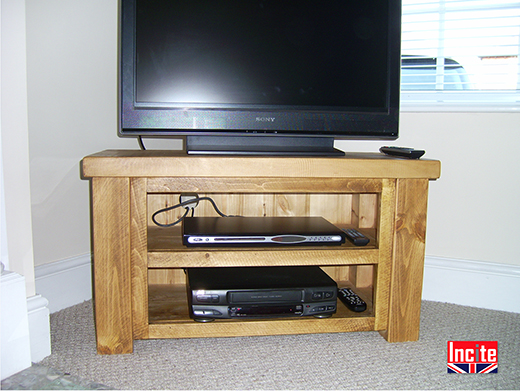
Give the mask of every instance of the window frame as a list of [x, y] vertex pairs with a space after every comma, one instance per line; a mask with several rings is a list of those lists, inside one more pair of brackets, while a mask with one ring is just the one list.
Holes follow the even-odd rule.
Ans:
[[[401, 85], [401, 112], [431, 111], [444, 112], [520, 112], [520, 23], [518, 29], [518, 44], [517, 57], [519, 75], [516, 90], [417, 90], [413, 89], [403, 90]], [[516, 3], [502, 4], [495, 5], [489, 1], [475, 0], [433, 0], [425, 1], [411, 0], [407, 3], [403, 0], [403, 16], [429, 13], [434, 14], [438, 11], [444, 14], [439, 17], [439, 26], [443, 25], [444, 15], [448, 12], [454, 12], [470, 10], [497, 9], [511, 8], [520, 9], [520, 5]], [[439, 58], [452, 58], [444, 54], [443, 47], [438, 47]], [[447, 10], [444, 8], [447, 2], [458, 7]], [[409, 55], [402, 48], [402, 55]], [[467, 8], [473, 4], [474, 8]], [[416, 9], [411, 13], [410, 9]], [[444, 41], [440, 37], [439, 42]], [[424, 52], [428, 52], [426, 46]], [[416, 6], [412, 4], [421, 3]], [[439, 36], [443, 35], [442, 31]]]

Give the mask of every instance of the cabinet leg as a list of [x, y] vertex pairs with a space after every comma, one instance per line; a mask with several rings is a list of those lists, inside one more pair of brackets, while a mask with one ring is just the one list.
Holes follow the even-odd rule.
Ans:
[[130, 237], [129, 220], [130, 216], [129, 197], [129, 178], [92, 178], [92, 208], [94, 255], [94, 298], [97, 344], [97, 350], [99, 354], [131, 353], [133, 349], [131, 291], [130, 248]]
[[388, 329], [380, 333], [390, 342], [416, 341], [419, 337], [420, 317], [423, 276], [425, 244], [428, 185], [428, 179], [401, 179], [397, 181], [396, 196], [396, 214], [392, 269], [391, 273]]

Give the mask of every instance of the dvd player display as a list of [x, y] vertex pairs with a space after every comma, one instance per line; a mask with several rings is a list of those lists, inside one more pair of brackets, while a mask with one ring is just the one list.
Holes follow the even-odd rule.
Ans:
[[186, 270], [188, 299], [190, 313], [190, 317], [198, 321], [208, 321], [216, 319], [292, 317], [306, 316], [329, 317], [336, 312], [337, 304], [337, 283], [318, 267], [312, 266], [298, 266], [296, 267], [231, 267], [209, 268], [190, 268]]
[[183, 221], [183, 244], [187, 246], [212, 247], [262, 246], [315, 245], [340, 245], [345, 242], [345, 233], [340, 229], [322, 217], [186, 217]]

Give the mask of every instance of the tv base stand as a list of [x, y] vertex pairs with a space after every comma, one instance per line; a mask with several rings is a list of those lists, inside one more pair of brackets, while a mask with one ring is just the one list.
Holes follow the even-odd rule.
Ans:
[[[361, 331], [378, 331], [390, 342], [418, 340], [424, 257], [428, 184], [440, 176], [440, 162], [433, 160], [405, 160], [377, 154], [348, 154], [344, 157], [279, 157], [189, 156], [183, 151], [105, 151], [83, 158], [82, 175], [91, 181], [92, 233], [93, 244], [95, 316], [98, 354], [131, 353], [136, 339], [269, 335]], [[351, 286], [367, 303], [367, 310], [359, 313], [350, 311], [338, 301], [338, 312], [326, 320], [312, 317], [256, 320], [218, 320], [208, 323], [198, 323], [189, 318], [183, 269], [190, 267], [265, 266], [294, 266], [318, 265], [341, 286]], [[342, 228], [351, 227], [358, 229], [372, 240], [367, 246], [357, 247], [350, 243], [339, 246], [264, 248], [187, 248], [182, 245], [180, 227], [161, 228], [154, 225], [150, 216], [157, 210], [177, 203], [182, 192], [211, 196], [224, 213], [248, 216], [321, 216]], [[199, 203], [195, 210], [196, 216], [214, 216], [212, 208]], [[174, 221], [182, 210], [163, 217], [168, 221]]]
[[188, 154], [201, 155], [222, 155], [271, 156], [344, 156], [344, 152], [334, 148], [334, 139], [329, 137], [316, 138], [312, 137], [303, 137], [299, 138], [289, 137], [273, 137], [251, 136], [244, 137], [238, 136], [228, 137], [206, 136], [186, 136], [186, 147]]

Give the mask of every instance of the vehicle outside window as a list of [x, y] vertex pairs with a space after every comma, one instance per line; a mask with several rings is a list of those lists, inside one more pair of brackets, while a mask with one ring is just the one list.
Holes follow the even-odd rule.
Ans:
[[462, 65], [453, 59], [447, 58], [443, 59], [443, 64], [438, 58], [415, 56], [409, 56], [403, 55], [401, 61], [402, 61], [401, 72], [401, 86], [402, 90], [463, 90], [472, 88], [468, 74]]

